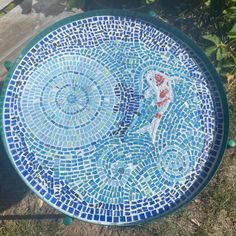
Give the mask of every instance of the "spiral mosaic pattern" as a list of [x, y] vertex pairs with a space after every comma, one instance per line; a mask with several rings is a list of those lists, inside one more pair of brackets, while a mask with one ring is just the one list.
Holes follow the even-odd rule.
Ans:
[[[45, 63], [33, 72], [30, 78], [26, 85], [27, 89], [23, 90], [21, 97], [21, 104], [24, 121], [27, 125], [28, 130], [34, 134], [39, 140], [49, 145], [55, 142], [55, 146], [72, 147], [81, 146], [91, 143], [91, 140], [95, 141], [100, 138], [110, 130], [115, 121], [115, 117], [112, 108], [115, 104], [115, 94], [111, 92], [115, 86], [116, 82], [110, 71], [95, 61], [85, 57], [79, 56], [72, 56], [68, 55], [61, 58], [55, 58]], [[105, 117], [110, 120], [104, 125]], [[65, 67], [65, 71], [60, 70]], [[41, 123], [44, 123], [44, 127], [42, 127]], [[45, 136], [45, 131], [48, 134]]]
[[193, 168], [194, 161], [190, 160], [190, 156], [186, 150], [177, 146], [171, 146], [167, 148], [162, 151], [161, 156], [166, 157], [161, 160], [161, 167], [163, 172], [163, 176], [164, 176], [168, 179], [173, 178], [177, 179], [188, 175], [188, 174]]
[[6, 86], [3, 102], [3, 138], [10, 157], [24, 180], [40, 197], [59, 210], [77, 219], [108, 225], [121, 225], [135, 223], [161, 216], [172, 211], [193, 197], [211, 174], [220, 152], [224, 129], [223, 110], [220, 93], [214, 80], [194, 50], [174, 34], [167, 31], [166, 26], [150, 23], [146, 20], [135, 18], [120, 12], [121, 16], [112, 16], [108, 13], [100, 15], [81, 18], [76, 16], [53, 27], [28, 49], [24, 56], [19, 58]]

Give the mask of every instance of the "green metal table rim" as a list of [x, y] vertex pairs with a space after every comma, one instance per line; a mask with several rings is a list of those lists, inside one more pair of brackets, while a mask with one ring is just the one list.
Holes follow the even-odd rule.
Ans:
[[[204, 64], [211, 76], [213, 77], [220, 94], [223, 109], [224, 131], [221, 148], [222, 147], [215, 164], [211, 170], [208, 176], [199, 189], [195, 193], [192, 197], [182, 202], [179, 206], [175, 207], [170, 211], [166, 213], [162, 214], [161, 218], [162, 217], [166, 216], [187, 205], [185, 203], [189, 203], [195, 198], [203, 191], [210, 181], [215, 174], [220, 165], [222, 161], [225, 150], [226, 150], [229, 132], [229, 116], [228, 105], [226, 96], [223, 84], [219, 76], [214, 67], [205, 54], [197, 45], [196, 43], [185, 34], [172, 25], [170, 25], [159, 19], [145, 15], [141, 13], [128, 10], [107, 9], [105, 10], [97, 10], [81, 13], [68, 17], [57, 22], [45, 29], [34, 37], [20, 53], [19, 55], [13, 63], [5, 78], [1, 94], [0, 103], [0, 118], [1, 140], [0, 144], [4, 147], [8, 155], [10, 156], [4, 136], [3, 129], [3, 109], [5, 94], [8, 84], [13, 73], [18, 64], [21, 60], [34, 45], [52, 31], [64, 25], [76, 20], [83, 19], [89, 17], [101, 16], [103, 15], [120, 16], [139, 19], [144, 21], [150, 24], [151, 23], [154, 27], [158, 26], [163, 29], [171, 33], [176, 36], [180, 39], [195, 52]], [[160, 216], [155, 216], [139, 222], [138, 225], [154, 219], [160, 218]], [[66, 212], [54, 206], [53, 207], [67, 215], [73, 218], [73, 215]], [[11, 161], [18, 174], [24, 179], [20, 172], [17, 169], [15, 165], [11, 159]], [[137, 225], [137, 223], [127, 223], [129, 224], [119, 225], [120, 226], [126, 226]], [[46, 202], [50, 205], [52, 205], [44, 199], [35, 191], [36, 195]], [[30, 185], [25, 181], [25, 182], [31, 190]]]

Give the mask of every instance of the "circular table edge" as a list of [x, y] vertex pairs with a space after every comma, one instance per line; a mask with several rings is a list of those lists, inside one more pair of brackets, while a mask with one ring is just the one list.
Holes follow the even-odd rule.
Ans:
[[[38, 197], [55, 209], [73, 218], [74, 216], [68, 212], [65, 211], [54, 205], [47, 200], [42, 198], [40, 194], [32, 188], [21, 174], [15, 165], [7, 148], [6, 142], [4, 138], [3, 123], [3, 108], [6, 89], [15, 69], [21, 60], [33, 46], [49, 33], [57, 28], [76, 20], [84, 19], [85, 18], [106, 15], [127, 17], [142, 20], [156, 27], [157, 26], [166, 30], [174, 35], [192, 49], [201, 60], [214, 80], [219, 91], [223, 110], [224, 130], [221, 148], [215, 164], [210, 171], [208, 176], [198, 190], [189, 198], [167, 212], [159, 216], [150, 217], [146, 219], [137, 222], [111, 223], [107, 224], [107, 222], [92, 222], [95, 224], [113, 226], [127, 226], [136, 225], [148, 222], [152, 220], [164, 217], [175, 212], [188, 204], [202, 192], [216, 173], [222, 161], [227, 145], [229, 130], [229, 117], [228, 104], [226, 95], [223, 84], [218, 74], [209, 59], [195, 42], [177, 28], [163, 21], [163, 20], [148, 16], [142, 13], [128, 10], [107, 9], [105, 10], [95, 10], [76, 14], [58, 21], [43, 30], [32, 39], [19, 54], [19, 55], [12, 64], [10, 69], [5, 77], [1, 93], [0, 102], [0, 133], [1, 137], [0, 142], [0, 150], [4, 149], [16, 171], [24, 182]], [[77, 219], [89, 223], [91, 222], [83, 219]]]

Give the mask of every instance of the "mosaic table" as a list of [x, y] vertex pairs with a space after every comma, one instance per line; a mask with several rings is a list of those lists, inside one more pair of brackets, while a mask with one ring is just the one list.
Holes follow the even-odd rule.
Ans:
[[160, 217], [174, 211], [195, 197], [212, 178], [222, 158], [228, 136], [228, 116], [227, 103], [223, 88], [215, 70], [200, 49], [181, 32], [161, 21], [138, 14], [124, 11], [105, 10], [80, 14], [63, 20], [50, 27], [34, 38], [18, 57], [8, 73], [2, 95], [2, 113], [1, 117], [3, 143], [13, 164], [23, 180], [39, 197], [58, 210], [74, 218], [90, 222], [108, 225], [129, 225]]

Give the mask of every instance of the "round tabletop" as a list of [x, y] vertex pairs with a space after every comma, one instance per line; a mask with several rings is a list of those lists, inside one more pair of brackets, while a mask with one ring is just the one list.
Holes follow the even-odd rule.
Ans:
[[1, 109], [2, 140], [10, 158], [20, 176], [37, 195], [53, 207], [70, 216], [84, 221], [108, 225], [129, 225], [160, 217], [174, 211], [195, 197], [211, 179], [220, 163], [225, 149], [228, 136], [228, 114], [227, 103], [223, 87], [214, 68], [200, 49], [180, 31], [159, 20], [133, 12], [114, 10], [104, 10], [84, 13], [67, 18], [51, 26], [34, 38], [18, 57], [8, 73], [2, 94]]

